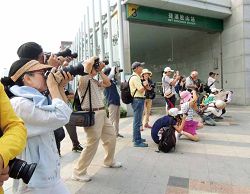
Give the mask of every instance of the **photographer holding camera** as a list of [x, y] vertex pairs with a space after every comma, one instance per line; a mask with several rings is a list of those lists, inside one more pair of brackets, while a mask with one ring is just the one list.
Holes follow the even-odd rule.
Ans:
[[123, 138], [124, 136], [119, 133], [119, 129], [120, 111], [120, 96], [118, 92], [116, 84], [117, 84], [117, 75], [124, 70], [120, 69], [119, 68], [114, 66], [115, 67], [109, 68], [111, 67], [106, 67], [103, 72], [110, 80], [111, 84], [110, 86], [105, 88], [104, 91], [105, 101], [108, 107], [109, 114], [109, 118], [111, 122], [115, 129], [117, 137], [119, 137]]
[[9, 175], [8, 176], [9, 170], [8, 164], [10, 160], [11, 160], [19, 154], [24, 148], [26, 143], [27, 133], [26, 129], [22, 120], [18, 117], [16, 115], [5, 92], [4, 93], [4, 88], [2, 84], [0, 83], [0, 118], [0, 194], [3, 194], [2, 186], [4, 182], [8, 179]]
[[[91, 180], [91, 177], [87, 173], [87, 169], [96, 153], [99, 143], [100, 138], [103, 142], [103, 146], [105, 150], [104, 166], [112, 168], [119, 168], [122, 166], [120, 162], [115, 162], [114, 158], [116, 142], [116, 136], [114, 128], [110, 121], [107, 117], [102, 97], [102, 89], [111, 86], [110, 79], [101, 71], [105, 67], [105, 63], [99, 60], [99, 58], [93, 57], [84, 62], [84, 69], [89, 75], [80, 77], [79, 82], [78, 93], [81, 100], [85, 93], [86, 93], [85, 97], [81, 105], [82, 110], [87, 112], [90, 111], [95, 111], [95, 124], [90, 127], [84, 127], [84, 131], [86, 132], [87, 140], [86, 146], [82, 152], [78, 161], [73, 170], [72, 179], [79, 181], [87, 182]], [[98, 75], [99, 73], [101, 80], [97, 81], [94, 77]], [[90, 110], [90, 100], [92, 104], [92, 110]], [[91, 90], [87, 90], [89, 85]], [[88, 94], [91, 93], [91, 95]]]
[[193, 89], [194, 90], [198, 91], [198, 87], [199, 87], [197, 84], [198, 76], [198, 72], [196, 71], [192, 71], [189, 77], [186, 78], [186, 88], [190, 93]]
[[[41, 193], [52, 194], [70, 194], [60, 177], [60, 160], [58, 155], [53, 132], [56, 129], [68, 123], [72, 110], [68, 105], [68, 101], [64, 91], [64, 86], [73, 78], [69, 72], [51, 70], [52, 66], [42, 64], [35, 60], [25, 59], [21, 59], [14, 62], [11, 67], [8, 76], [1, 81], [12, 94], [11, 103], [16, 114], [22, 118], [26, 125], [28, 130], [28, 136], [26, 148], [19, 157], [29, 163], [37, 163], [37, 166], [28, 184], [24, 184], [24, 182], [20, 180], [14, 180], [13, 193], [39, 194]], [[50, 73], [45, 78], [45, 71], [50, 69]]]
[[219, 74], [218, 73], [210, 72], [209, 75], [207, 82], [207, 86], [208, 86], [210, 90], [214, 88], [216, 88], [215, 85], [215, 83], [217, 79]]
[[166, 111], [167, 113], [169, 109], [175, 107], [176, 100], [175, 93], [176, 93], [175, 88], [176, 84], [179, 80], [180, 78], [179, 71], [176, 71], [174, 74], [173, 78], [170, 78], [171, 74], [175, 71], [170, 68], [171, 67], [166, 67], [163, 74], [162, 81], [163, 92], [166, 103]]
[[[34, 42], [26, 42], [19, 47], [17, 51], [17, 55], [18, 55], [20, 59], [25, 58], [37, 60], [42, 64], [46, 63], [61, 70], [64, 70], [69, 71], [74, 74], [74, 76], [80, 73], [80, 74], [84, 75], [85, 74], [82, 65], [75, 66], [69, 65], [70, 61], [77, 57], [77, 53], [71, 53], [71, 49], [66, 49], [63, 51], [53, 54], [51, 52], [47, 53], [44, 53], [42, 47], [38, 44]], [[76, 126], [74, 126], [69, 123], [69, 124], [65, 125], [65, 129], [66, 128], [73, 145], [72, 151], [79, 152], [81, 152], [83, 148], [79, 142], [76, 129]], [[54, 131], [59, 156], [61, 156], [60, 149], [60, 143], [65, 137], [65, 133], [63, 127], [60, 127], [60, 128]], [[65, 87], [65, 93], [69, 101], [71, 101], [74, 97], [74, 93], [70, 88], [70, 83], [68, 83]], [[48, 75], [49, 71], [47, 71]]]

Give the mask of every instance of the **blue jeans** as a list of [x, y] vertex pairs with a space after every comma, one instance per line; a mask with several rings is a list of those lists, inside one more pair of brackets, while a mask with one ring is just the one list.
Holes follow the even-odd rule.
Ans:
[[132, 103], [133, 113], [133, 139], [136, 144], [142, 143], [141, 142], [141, 136], [140, 127], [142, 124], [142, 116], [144, 108], [144, 99], [142, 99], [134, 98]]

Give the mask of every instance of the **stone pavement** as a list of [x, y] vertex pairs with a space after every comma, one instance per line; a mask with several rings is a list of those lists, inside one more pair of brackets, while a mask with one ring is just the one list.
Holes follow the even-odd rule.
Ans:
[[[132, 126], [132, 117], [121, 119], [121, 133], [126, 137], [117, 139], [116, 159], [122, 162], [124, 167], [120, 169], [109, 169], [101, 167], [104, 155], [102, 146], [99, 147], [96, 155], [88, 171], [93, 177], [91, 182], [85, 183], [74, 181], [70, 179], [74, 164], [79, 156], [79, 153], [73, 153], [71, 150], [72, 146], [68, 136], [62, 141], [62, 165], [61, 176], [72, 193], [83, 194], [186, 194], [227, 194], [231, 193], [238, 194], [250, 194], [250, 107], [232, 106], [228, 108], [224, 119], [218, 122], [218, 126], [206, 126], [198, 131], [200, 142], [192, 142], [181, 138], [177, 143], [176, 150], [171, 153], [156, 153], [157, 147], [151, 139], [149, 128], [142, 132], [142, 136], [148, 140], [149, 148], [135, 148], [131, 142]], [[152, 124], [154, 120], [163, 115], [164, 108], [153, 109], [153, 114], [150, 119]], [[83, 143], [86, 136], [80, 127], [78, 130], [79, 138]], [[10, 189], [11, 185], [11, 180], [5, 184], [5, 189], [7, 194], [11, 193]]]

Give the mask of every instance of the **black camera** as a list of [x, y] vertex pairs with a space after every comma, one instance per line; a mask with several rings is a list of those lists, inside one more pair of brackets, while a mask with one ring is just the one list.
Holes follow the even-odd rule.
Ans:
[[102, 61], [101, 62], [99, 58], [96, 58], [94, 62], [94, 65], [93, 66], [95, 70], [99, 70], [98, 69], [101, 63], [105, 63], [103, 64], [107, 65], [109, 64], [109, 61], [107, 59]]
[[22, 179], [24, 183], [28, 184], [34, 172], [37, 165], [36, 163], [27, 164], [27, 162], [20, 159], [14, 158], [14, 159], [9, 161], [9, 176], [14, 179]]
[[115, 70], [115, 74], [123, 72], [123, 69], [117, 68]]
[[151, 89], [152, 88], [155, 88], [156, 87], [156, 83], [154, 83], [150, 84]]
[[[71, 65], [64, 67], [61, 68], [60, 71], [68, 72], [72, 75], [74, 76], [79, 75], [83, 76], [89, 74], [85, 72], [84, 71], [84, 67], [82, 63], [83, 62], [80, 62], [76, 65]], [[47, 78], [50, 72], [50, 70], [49, 70], [45, 72], [44, 77]]]
[[[28, 184], [32, 176], [37, 165], [36, 163], [28, 164], [27, 163], [27, 162], [20, 159], [14, 158], [14, 159], [9, 161], [9, 177], [13, 178], [14, 179], [22, 179], [24, 183]], [[3, 135], [1, 128], [0, 131], [0, 137], [4, 136]]]
[[[72, 51], [71, 50], [67, 48], [68, 49], [64, 49], [66, 50], [53, 54], [56, 55], [58, 58], [59, 56], [66, 57], [77, 58], [78, 56], [78, 54], [76, 53], [72, 53]], [[46, 52], [44, 53], [46, 57], [45, 56], [46, 59], [45, 60], [47, 61], [51, 55], [53, 53], [49, 52]]]

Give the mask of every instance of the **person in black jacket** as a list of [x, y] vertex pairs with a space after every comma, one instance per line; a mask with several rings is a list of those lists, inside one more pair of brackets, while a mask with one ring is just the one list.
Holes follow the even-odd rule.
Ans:
[[[145, 97], [146, 97], [144, 105], [144, 109], [143, 126], [145, 128], [151, 128], [153, 127], [149, 125], [149, 118], [151, 110], [152, 104], [152, 99], [156, 98], [155, 97], [155, 93], [154, 90], [155, 86], [151, 78], [152, 74], [152, 72], [147, 69], [143, 69], [141, 76], [142, 80], [143, 81], [147, 80], [148, 81], [149, 91], [148, 88], [145, 92]], [[143, 131], [143, 128], [142, 129]]]

